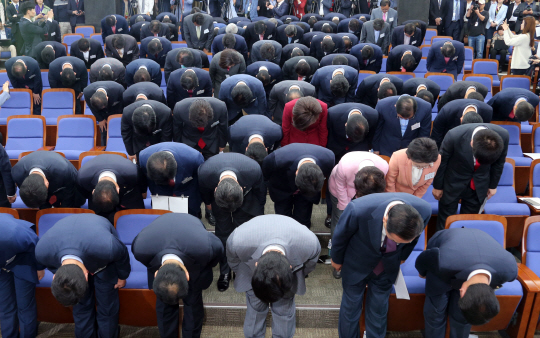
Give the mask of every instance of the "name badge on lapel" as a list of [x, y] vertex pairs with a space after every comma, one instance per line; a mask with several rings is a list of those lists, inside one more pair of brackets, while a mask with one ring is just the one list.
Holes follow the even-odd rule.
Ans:
[[416, 44], [417, 41], [415, 40], [409, 43], [412, 45]]
[[381, 33], [383, 34], [380, 34], [380, 38], [383, 38], [385, 35], [385, 33]]
[[29, 79], [31, 79], [35, 77], [35, 74], [34, 74], [30, 76]]
[[376, 60], [372, 60], [368, 63], [370, 64], [374, 63]]
[[392, 18], [389, 18], [389, 22], [393, 22], [394, 20], [393, 16]]
[[456, 61], [457, 61], [458, 57], [459, 56], [456, 56], [451, 60]]
[[435, 176], [435, 172], [431, 173], [425, 175], [425, 179], [426, 181], [434, 178]]
[[418, 122], [416, 123], [411, 126], [411, 130], [415, 130], [419, 128], [420, 128], [420, 122]]
[[123, 28], [119, 28], [118, 31], [119, 32], [123, 31]]
[[209, 31], [210, 30], [206, 29], [202, 32], [205, 34], [209, 33]]
[[266, 38], [269, 39], [273, 36], [271, 35], [270, 35]]
[[132, 54], [133, 51], [129, 50], [131, 51], [127, 51], [127, 54]]
[[218, 125], [219, 125], [219, 123], [221, 122], [218, 121], [214, 122], [211, 126], [212, 128]]
[[90, 55], [89, 59], [90, 58], [91, 59], [95, 59], [96, 57], [96, 55]]
[[299, 39], [296, 39], [292, 42], [296, 43], [299, 42]]
[[193, 177], [187, 177], [180, 183], [185, 184], [190, 181], [193, 180]]
[[56, 32], [52, 32], [51, 35], [51, 36], [55, 36], [56, 34]]
[[199, 90], [198, 92], [197, 90], [197, 95], [203, 94], [204, 92], [204, 90]]

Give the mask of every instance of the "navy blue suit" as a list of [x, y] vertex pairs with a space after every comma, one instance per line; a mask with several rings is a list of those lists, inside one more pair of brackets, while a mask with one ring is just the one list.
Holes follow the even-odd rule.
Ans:
[[349, 54], [331, 54], [324, 57], [320, 60], [320, 66], [321, 68], [332, 64], [333, 61], [336, 56], [344, 56], [347, 58], [348, 62], [348, 66], [349, 66], [356, 69], [356, 70], [360, 70], [359, 69], [358, 59], [356, 57]]
[[[153, 32], [150, 31], [150, 25], [142, 25], [140, 31], [139, 36], [141, 41], [148, 37], [155, 37]], [[158, 37], [163, 37], [170, 41], [169, 38], [170, 34], [169, 27], [166, 23], [161, 23], [161, 28], [157, 36]]]
[[[33, 58], [29, 56], [19, 56], [8, 59], [5, 63], [6, 70], [11, 86], [14, 88], [30, 89], [35, 94], [39, 94], [41, 97], [42, 87], [42, 83], [41, 72], [40, 67], [37, 61]], [[22, 60], [27, 68], [27, 72], [22, 79], [14, 77], [11, 72], [13, 64], [18, 60]]]
[[[319, 33], [311, 39], [310, 52], [310, 56], [317, 58], [319, 61], [325, 56], [329, 54], [338, 53], [346, 53], [345, 48], [342, 37], [335, 34], [329, 34]], [[328, 52], [324, 52], [322, 49], [321, 43], [326, 36], [330, 36], [335, 44], [334, 49]]]
[[463, 19], [465, 15], [467, 5], [466, 0], [459, 0], [459, 12], [456, 13], [456, 19], [458, 20], [453, 21], [454, 7], [454, 0], [449, 0], [442, 4], [447, 5], [444, 11], [441, 7], [441, 12], [445, 14], [442, 18], [442, 24], [444, 24], [445, 33], [447, 36], [451, 36], [454, 40], [459, 40], [461, 31], [463, 24]]
[[377, 105], [378, 100], [377, 95], [381, 80], [384, 78], [390, 79], [390, 82], [394, 84], [396, 88], [398, 96], [402, 93], [403, 87], [403, 81], [399, 78], [393, 75], [381, 74], [375, 74], [367, 77], [359, 84], [357, 89], [356, 96], [356, 101], [367, 105], [373, 108]]
[[16, 219], [8, 214], [0, 214], [0, 270], [0, 321], [2, 337], [35, 337], [37, 333], [37, 310], [35, 296], [35, 287], [38, 282], [37, 271], [45, 268], [38, 265], [35, 258], [35, 247], [38, 241], [36, 233], [32, 230], [33, 224], [23, 220]]
[[101, 20], [101, 28], [102, 40], [105, 42], [106, 37], [113, 34], [129, 34], [129, 30], [128, 23], [124, 17], [120, 15], [116, 14], [115, 13], [116, 21], [116, 32], [113, 32], [112, 27], [107, 25], [106, 22], [106, 17]]
[[[353, 21], [353, 18], [346, 18], [348, 19], [340, 20], [340, 21], [338, 25], [338, 33], [351, 33], [360, 38], [361, 31], [363, 26], [363, 22], [361, 20], [355, 19], [360, 23], [359, 27], [359, 30], [355, 32], [351, 32], [349, 29], [349, 24], [352, 19]], [[343, 7], [343, 2], [342, 5]]]
[[170, 12], [163, 12], [156, 16], [156, 20], [163, 22], [164, 17], [167, 16], [168, 16], [172, 23], [176, 25], [177, 23], [177, 19], [176, 15]]
[[[245, 39], [240, 35], [236, 34], [234, 34], [236, 41], [234, 48], [234, 50], [238, 51], [244, 58], [244, 60], [248, 60], [248, 55], [247, 57], [248, 49]], [[211, 49], [212, 54], [214, 55], [224, 50], [225, 48], [222, 41], [225, 34], [221, 34], [217, 36], [213, 40], [212, 44]]]
[[426, 86], [428, 91], [432, 93], [435, 98], [439, 97], [440, 91], [440, 87], [437, 83], [432, 80], [424, 78], [412, 78], [404, 82], [403, 87], [403, 93], [412, 96], [416, 96], [418, 86], [422, 84]]
[[436, 141], [438, 147], [440, 148], [443, 140], [447, 132], [453, 128], [461, 125], [461, 119], [465, 108], [470, 105], [474, 105], [477, 109], [477, 113], [481, 116], [484, 123], [489, 123], [492, 121], [493, 109], [489, 104], [473, 99], [458, 99], [447, 103], [438, 113], [433, 123], [431, 134], [431, 138]]
[[292, 57], [291, 55], [293, 51], [295, 48], [299, 48], [303, 52], [305, 56], [309, 55], [310, 48], [305, 45], [301, 42], [299, 43], [292, 43], [287, 45], [283, 47], [282, 51], [281, 62], [281, 66]]
[[[212, 97], [212, 84], [209, 72], [200, 68], [189, 68], [184, 68], [178, 69], [171, 73], [167, 86], [167, 104], [172, 110], [177, 102], [189, 97]], [[193, 90], [191, 94], [183, 88], [180, 82], [182, 76], [187, 70], [195, 72], [199, 83]]]
[[129, 26], [132, 27], [137, 23], [136, 21], [138, 17], [141, 17], [145, 20], [141, 22], [151, 22], [152, 19], [151, 16], [149, 16], [145, 14], [138, 14], [130, 16], [129, 22]]
[[[166, 38], [162, 37], [155, 37], [151, 36], [141, 40], [140, 51], [140, 58], [147, 58], [151, 60], [155, 61], [161, 66], [159, 67], [164, 67], [166, 57], [168, 52], [172, 50], [172, 45], [170, 41]], [[154, 39], [159, 39], [162, 45], [162, 50], [156, 55], [148, 53], [147, 47], [150, 41]]]
[[[232, 120], [244, 111], [248, 114], [258, 114], [270, 117], [267, 110], [266, 93], [263, 85], [261, 81], [249, 75], [241, 74], [231, 76], [222, 82], [219, 95], [219, 99], [226, 103], [228, 111], [228, 115], [229, 121]], [[250, 89], [253, 95], [253, 101], [246, 107], [242, 108], [236, 105], [233, 100], [231, 94], [232, 90], [240, 81], [245, 82]]]
[[152, 82], [140, 82], [130, 86], [124, 91], [123, 96], [123, 102], [125, 107], [135, 102], [138, 95], [143, 93], [147, 98], [148, 100], [152, 100], [160, 102], [166, 105], [166, 99], [163, 90], [159, 86]]
[[[91, 337], [97, 334], [101, 337], [118, 337], [118, 323], [119, 305], [118, 290], [113, 287], [120, 280], [126, 280], [129, 276], [131, 270], [129, 254], [125, 244], [121, 242], [115, 228], [106, 218], [92, 214], [79, 214], [69, 216], [60, 220], [44, 234], [40, 234], [40, 239], [35, 250], [36, 259], [54, 274], [62, 264], [62, 258], [66, 255], [73, 255], [79, 257], [88, 271], [89, 286], [85, 295], [73, 308], [73, 314], [75, 325], [75, 336], [80, 337]], [[96, 332], [95, 319], [98, 327]], [[96, 310], [96, 299], [98, 304]]]
[[145, 21], [140, 21], [142, 22], [138, 22], [133, 25], [131, 25], [130, 29], [129, 34], [136, 39], [137, 43], [141, 41], [141, 33], [143, 26], [149, 25], [149, 22]]
[[[222, 243], [215, 235], [207, 231], [199, 219], [187, 214], [170, 213], [160, 216], [141, 231], [133, 241], [132, 250], [135, 258], [148, 268], [148, 285], [151, 290], [155, 273], [162, 265], [162, 257], [166, 254], [173, 254], [180, 258], [189, 274], [189, 293], [183, 300], [183, 306], [182, 337], [200, 337], [204, 316], [202, 292], [211, 285], [213, 278], [212, 268], [217, 265], [221, 257], [225, 255]], [[156, 298], [156, 308], [160, 337], [178, 337], [179, 317], [179, 306], [166, 304]]]
[[289, 5], [288, 1], [284, 0], [283, 0], [280, 5], [280, 6], [275, 5], [271, 12], [274, 17], [274, 18], [278, 19], [284, 16], [289, 13]]
[[[97, 81], [87, 86], [84, 90], [85, 101], [98, 122], [103, 120], [107, 120], [109, 116], [117, 114], [122, 114], [124, 105], [123, 100], [124, 87], [121, 85], [113, 81]], [[90, 99], [100, 87], [101, 88], [106, 90], [108, 99], [107, 105], [104, 109], [100, 110], [92, 104]]]
[[515, 117], [510, 119], [509, 114], [513, 111], [516, 101], [521, 98], [525, 98], [527, 102], [536, 108], [539, 103], [539, 97], [532, 92], [524, 89], [518, 88], [506, 88], [495, 95], [490, 99], [488, 103], [493, 109], [493, 121], [510, 121], [519, 122]]
[[439, 112], [447, 103], [457, 99], [464, 99], [467, 91], [471, 87], [475, 87], [477, 92], [481, 94], [485, 98], [487, 95], [489, 90], [486, 86], [480, 83], [473, 81], [459, 81], [455, 82], [449, 86], [444, 94], [440, 96], [437, 104]]
[[[490, 235], [482, 230], [469, 228], [457, 228], [439, 231], [428, 241], [427, 248], [418, 257], [415, 264], [419, 274], [426, 277], [426, 300], [424, 309], [426, 337], [443, 338], [446, 330], [447, 308], [450, 319], [450, 337], [455, 338], [468, 337], [472, 326], [467, 323], [458, 305], [460, 294], [459, 289], [473, 271], [480, 269], [486, 270], [491, 274], [490, 287], [495, 289], [517, 278], [518, 271], [514, 256], [508, 252]], [[459, 255], [454, 254], [459, 251]]]
[[137, 59], [129, 63], [126, 68], [125, 80], [128, 87], [134, 84], [133, 78], [137, 70], [142, 66], [146, 67], [146, 68], [149, 73], [151, 77], [151, 81], [160, 87], [162, 79], [162, 75], [163, 75], [161, 71], [160, 66], [156, 61], [148, 59]]
[[[392, 48], [394, 48], [399, 45], [403, 45], [404, 43], [404, 37], [405, 39], [404, 30], [405, 26], [404, 25], [395, 27], [392, 33], [391, 44], [392, 44]], [[423, 41], [422, 36], [422, 32], [420, 28], [415, 28], [415, 32], [414, 33], [410, 38], [409, 45], [414, 45], [412, 46], [420, 47], [421, 46]]]
[[65, 88], [61, 80], [61, 74], [64, 63], [69, 63], [73, 66], [73, 70], [76, 74], [76, 83], [70, 88], [74, 90], [76, 95], [83, 91], [88, 84], [88, 73], [85, 62], [78, 58], [73, 56], [66, 56], [57, 58], [49, 64], [49, 71], [48, 75], [49, 83], [51, 88]]
[[465, 49], [463, 43], [453, 40], [450, 42], [454, 45], [455, 51], [453, 58], [452, 56], [447, 64], [441, 51], [441, 47], [448, 41], [439, 41], [434, 43], [431, 47], [428, 54], [426, 67], [429, 72], [439, 72], [448, 73], [454, 75], [454, 78], [457, 79], [457, 75], [462, 72], [465, 59]]
[[430, 104], [420, 98], [412, 97], [417, 103], [417, 108], [414, 116], [408, 122], [405, 132], [402, 137], [401, 131], [400, 120], [397, 116], [395, 105], [400, 96], [392, 96], [379, 101], [375, 109], [379, 112], [379, 119], [373, 142], [373, 151], [379, 151], [380, 155], [390, 156], [396, 151], [400, 149], [407, 148], [410, 142], [414, 139], [420, 137], [429, 137], [431, 128], [431, 122], [432, 118], [431, 113], [432, 108]]
[[[313, 31], [322, 32], [322, 30], [323, 26], [328, 25], [332, 28], [333, 32], [333, 33], [337, 33], [337, 24], [334, 23], [334, 22], [327, 20], [322, 20], [316, 22], [313, 27]], [[321, 33], [324, 34], [326, 33]]]
[[255, 77], [259, 72], [260, 67], [266, 67], [271, 79], [270, 84], [264, 87], [267, 95], [268, 96], [270, 92], [274, 85], [282, 80], [282, 70], [280, 66], [272, 62], [266, 61], [257, 61], [247, 66], [246, 70], [246, 74], [250, 75]]
[[[327, 124], [329, 133], [328, 138], [327, 148], [334, 152], [337, 163], [342, 156], [351, 151], [370, 151], [372, 140], [376, 130], [379, 114], [375, 109], [363, 104], [350, 102], [352, 103], [343, 103], [335, 106], [328, 109], [328, 117]], [[353, 143], [347, 138], [345, 125], [347, 122], [351, 109], [357, 109], [361, 111], [363, 117], [368, 121], [369, 131], [365, 136], [364, 140], [357, 143]]]
[[78, 40], [73, 41], [70, 48], [70, 56], [74, 56], [84, 61], [87, 69], [90, 69], [93, 64], [99, 59], [106, 57], [103, 50], [103, 48], [98, 40], [92, 39], [88, 39], [90, 47], [89, 52], [89, 57], [88, 61], [86, 61], [83, 54], [80, 50], [78, 46]]
[[[333, 234], [331, 255], [332, 261], [338, 264], [342, 264], [342, 274], [343, 294], [340, 309], [338, 330], [340, 337], [359, 337], [359, 324], [366, 285], [368, 286], [365, 318], [366, 324], [366, 332], [368, 337], [384, 337], [386, 333], [386, 316], [388, 309], [388, 300], [400, 268], [400, 262], [408, 258], [417, 242], [418, 238], [407, 244], [399, 244], [394, 252], [381, 253], [383, 221], [388, 204], [395, 201], [400, 201], [415, 208], [422, 218], [425, 227], [430, 219], [432, 210], [430, 204], [417, 197], [407, 193], [378, 193], [358, 198], [350, 202], [341, 216]], [[384, 270], [377, 276], [373, 271], [382, 260]]]
[[[352, 47], [350, 54], [354, 56], [358, 59], [359, 70], [372, 71], [379, 73], [381, 69], [383, 56], [382, 49], [377, 45], [369, 43], [360, 43]], [[367, 45], [371, 46], [374, 50], [374, 55], [368, 60], [364, 60], [361, 54], [362, 48]]]
[[198, 175], [197, 171], [199, 167], [204, 161], [202, 154], [185, 144], [173, 142], [163, 142], [151, 146], [141, 151], [139, 157], [139, 165], [142, 172], [146, 177], [147, 173], [146, 164], [151, 155], [160, 151], [168, 151], [172, 153], [177, 163], [177, 167], [174, 186], [161, 186], [156, 184], [148, 178], [147, 182], [151, 193], [154, 195], [173, 196], [184, 196], [189, 197], [188, 202], [188, 209], [190, 214], [199, 217], [201, 213], [200, 209], [201, 201], [199, 190]]
[[[297, 31], [296, 35], [292, 37], [288, 37], [285, 33], [285, 28], [289, 25], [282, 25], [278, 27], [277, 27], [275, 40], [281, 44], [284, 48], [287, 44], [294, 43], [302, 43], [303, 39], [304, 31], [301, 27], [298, 26], [296, 27]], [[291, 23], [291, 25], [295, 25], [293, 24]]]
[[[202, 58], [199, 50], [188, 48], [176, 48], [168, 53], [166, 59], [164, 68], [165, 82], [168, 82], [169, 77], [172, 72], [178, 69], [183, 67], [181, 66], [188, 66], [198, 68], [203, 68], [202, 62]], [[192, 52], [194, 60], [192, 65], [182, 65], [178, 63], [177, 58], [179, 52], [186, 49]]]
[[85, 23], [85, 14], [77, 16], [71, 12], [75, 11], [79, 11], [83, 12], [85, 11], [84, 4], [84, 0], [78, 0], [80, 1], [73, 0], [69, 0], [68, 5], [68, 9], [67, 9], [70, 16], [70, 24], [72, 28], [72, 32], [77, 24], [81, 24]]
[[411, 51], [417, 66], [420, 61], [422, 57], [422, 53], [420, 49], [412, 45], [398, 45], [400, 46], [393, 47], [389, 53], [387, 61], [386, 71], [388, 72], [397, 71], [401, 71], [401, 61], [403, 54], [407, 51]]
[[44, 49], [49, 45], [52, 45], [55, 55], [55, 59], [59, 57], [66, 56], [66, 50], [65, 46], [58, 42], [54, 41], [43, 41], [35, 46], [32, 50], [32, 56], [37, 60], [39, 65], [41, 69], [49, 69], [49, 64], [45, 63], [42, 59], [41, 54]]
[[[328, 104], [329, 107], [342, 103], [355, 101], [355, 95], [358, 78], [358, 71], [352, 67], [340, 65], [332, 65], [317, 69], [310, 83], [317, 89], [317, 98], [322, 101]], [[349, 84], [349, 89], [345, 97], [337, 98], [330, 90], [330, 83], [332, 79], [332, 73], [339, 69], [343, 69], [345, 78], [346, 78]]]
[[244, 154], [249, 143], [250, 136], [257, 134], [263, 138], [264, 144], [268, 151], [271, 152], [275, 144], [281, 140], [282, 136], [282, 131], [281, 127], [266, 116], [258, 115], [247, 115], [242, 117], [229, 128], [229, 143], [230, 151], [233, 152]]

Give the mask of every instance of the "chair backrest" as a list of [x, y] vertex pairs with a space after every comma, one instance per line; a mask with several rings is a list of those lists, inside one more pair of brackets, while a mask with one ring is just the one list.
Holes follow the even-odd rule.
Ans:
[[127, 159], [127, 155], [124, 153], [117, 152], [103, 151], [88, 151], [84, 152], [79, 155], [79, 159], [80, 167], [81, 167], [87, 162], [93, 158], [99, 155], [105, 154], [114, 155], [118, 155], [123, 157]]
[[79, 33], [71, 33], [69, 34], [64, 34], [62, 38], [62, 42], [67, 44], [69, 47], [71, 44], [71, 43], [84, 37], [84, 35]]
[[407, 259], [405, 263], [401, 265], [401, 269], [404, 276], [417, 276], [418, 272], [415, 267], [415, 263], [417, 258], [425, 248], [427, 243], [426, 240], [426, 230], [424, 230], [419, 237], [417, 242], [413, 250], [413, 251]]
[[531, 216], [533, 217], [528, 217], [525, 221], [522, 242], [522, 264], [524, 264], [532, 270], [536, 275], [540, 275], [540, 216]]
[[137, 235], [143, 229], [161, 215], [171, 212], [166, 210], [142, 209], [132, 209], [130, 210], [124, 210], [116, 213], [114, 219], [114, 224], [118, 233], [119, 238], [121, 242], [127, 245], [131, 245], [134, 239]]
[[498, 76], [498, 70], [499, 68], [498, 61], [494, 59], [474, 59], [472, 65], [472, 73], [475, 74], [486, 74], [494, 76], [492, 77]]
[[517, 122], [503, 121], [492, 121], [493, 124], [496, 124], [507, 130], [509, 134], [509, 140], [507, 156], [510, 157], [523, 157], [523, 152], [520, 144], [521, 138], [521, 124]]
[[530, 169], [529, 186], [532, 191], [531, 192], [531, 196], [536, 197], [540, 197], [540, 165], [537, 165], [540, 163], [540, 159], [537, 159], [532, 161]]
[[540, 131], [537, 131], [538, 128], [540, 128], [540, 124], [535, 124], [533, 125], [532, 134], [532, 138], [531, 136], [532, 142], [532, 148], [531, 148], [534, 153], [539, 153], [540, 151]]
[[95, 30], [94, 26], [77, 26], [75, 29], [75, 33], [82, 34], [83, 34], [85, 38], [90, 38], [91, 35], [95, 33]]
[[50, 85], [48, 77], [48, 69], [46, 70], [41, 70], [41, 74], [42, 80], [43, 89], [50, 89]]
[[[3, 70], [0, 70], [0, 83], [2, 84], [6, 82], [7, 81], [9, 81], [9, 76], [8, 78], [7, 72], [4, 68]], [[13, 88], [10, 81], [9, 89]]]
[[7, 118], [6, 150], [20, 150], [29, 151], [36, 150], [44, 146], [45, 146], [46, 136], [46, 123], [44, 117], [37, 115], [15, 115]]
[[531, 79], [529, 76], [521, 75], [507, 75], [502, 77], [500, 85], [500, 90], [502, 90], [508, 88], [520, 88], [528, 90], [530, 90], [531, 83]]
[[431, 45], [431, 41], [434, 36], [437, 36], [438, 33], [436, 29], [426, 29], [425, 37], [424, 38], [423, 45]]
[[396, 76], [397, 77], [403, 80], [403, 82], [405, 82], [410, 79], [415, 78], [415, 73], [411, 72], [388, 72], [387, 74]]
[[497, 188], [497, 193], [489, 199], [487, 203], [491, 204], [494, 203], [516, 203], [517, 199], [515, 191], [514, 181], [515, 163], [513, 159], [507, 158], [505, 163], [503, 169]]
[[431, 45], [432, 45], [437, 42], [442, 41], [452, 41], [453, 39], [452, 37], [448, 36], [433, 36], [431, 39]]
[[386, 72], [387, 58], [387, 56], [383, 56], [381, 67], [381, 68], [380, 72], [382, 73]]
[[172, 49], [185, 48], [187, 47], [187, 44], [186, 43], [182, 43], [177, 41], [173, 41], [172, 43], [171, 41]]
[[454, 79], [453, 75], [444, 73], [441, 73], [427, 72], [424, 77], [433, 81], [437, 83], [440, 87], [441, 92], [446, 92], [447, 89], [454, 83]]
[[491, 75], [485, 74], [467, 74], [463, 76], [463, 81], [475, 81], [480, 83], [486, 86], [490, 94], [492, 91], [493, 78]]
[[48, 125], [55, 124], [57, 123], [57, 118], [63, 115], [70, 115], [75, 114], [75, 93], [73, 89], [61, 88], [51, 89], [43, 90], [42, 97], [42, 110], [41, 115], [45, 117]]
[[107, 142], [106, 151], [115, 151], [119, 152], [126, 153], [125, 145], [121, 133], [121, 120], [122, 114], [116, 114], [108, 117], [107, 130]]
[[359, 70], [358, 80], [357, 85], [358, 85], [367, 77], [371, 75], [377, 74], [373, 71], [367, 71], [361, 70], [360, 72]]
[[482, 230], [490, 235], [506, 249], [506, 238], [507, 220], [502, 216], [480, 214], [482, 215], [472, 214], [474, 215], [463, 214], [461, 215], [454, 215], [447, 217], [445, 229], [454, 228], [472, 228]]
[[58, 118], [58, 129], [55, 150], [59, 151], [68, 150], [89, 150], [96, 146], [97, 135], [96, 120], [94, 116], [82, 115], [63, 115]]
[[12, 216], [17, 219], [19, 219], [19, 214], [17, 210], [11, 208], [1, 207], [0, 208], [0, 213], [4, 214], [8, 214]]
[[470, 61], [472, 64], [472, 62], [474, 58], [474, 51], [473, 47], [465, 46], [465, 61]]
[[94, 39], [100, 42], [103, 47], [104, 43], [104, 42], [102, 38], [102, 35], [98, 33], [99, 34], [91, 34], [90, 37], [92, 39]]
[[32, 91], [29, 89], [10, 89], [10, 98], [4, 103], [0, 109], [0, 124], [7, 124], [7, 117], [15, 115], [32, 115], [33, 111], [32, 95]]
[[50, 209], [44, 209], [37, 212], [36, 217], [36, 232], [39, 238], [40, 237], [60, 220], [68, 216], [75, 214], [84, 214], [82, 213], [95, 214], [92, 210], [87, 209], [75, 208], [52, 208]]
[[427, 57], [429, 53], [429, 51], [431, 47], [431, 45], [423, 45], [419, 47], [422, 53], [422, 57]]
[[417, 66], [417, 67], [414, 71], [415, 74], [419, 74], [420, 73], [424, 74], [428, 72], [427, 69], [427, 59], [426, 57], [422, 57], [420, 61]]

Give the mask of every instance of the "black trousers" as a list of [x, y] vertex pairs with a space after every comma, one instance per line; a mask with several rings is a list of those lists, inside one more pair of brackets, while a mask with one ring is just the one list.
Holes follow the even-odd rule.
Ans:
[[483, 202], [479, 200], [476, 191], [471, 189], [469, 184], [466, 188], [457, 198], [453, 199], [445, 198], [444, 192], [439, 204], [439, 209], [438, 213], [436, 231], [444, 230], [446, 222], [447, 217], [453, 215], [457, 214], [458, 205], [461, 198], [461, 207], [460, 214], [476, 214], [478, 213]]
[[7, 198], [7, 194], [6, 192], [4, 183], [2, 178], [0, 174], [0, 207], [5, 207], [10, 208], [11, 206]]
[[[204, 311], [202, 293], [201, 289], [190, 290], [186, 298], [183, 299], [184, 309], [183, 307], [182, 336], [184, 338], [199, 338], [201, 334], [204, 316]], [[156, 310], [159, 332], [161, 338], [178, 338], [179, 318], [179, 305], [172, 305], [166, 304], [157, 299], [156, 302]]]
[[462, 26], [462, 22], [461, 21], [457, 21], [455, 22], [451, 22], [445, 29], [445, 33], [447, 36], [451, 36], [453, 39], [454, 40], [459, 41]]
[[500, 56], [499, 63], [500, 68], [503, 69], [505, 68], [506, 61], [506, 57], [508, 50], [506, 49], [500, 50], [494, 49], [496, 48], [491, 48], [490, 51], [490, 59], [496, 59], [497, 54], [498, 55]]
[[290, 195], [287, 199], [279, 201], [275, 201], [274, 204], [275, 213], [291, 217], [300, 223], [310, 228], [311, 226], [311, 218], [313, 206], [314, 203], [312, 199], [309, 199], [299, 193]]
[[526, 74], [528, 70], [529, 69], [511, 69], [512, 76], [513, 75], [526, 75]]
[[[445, 337], [447, 317], [450, 316], [450, 338], [466, 338], [469, 336], [471, 325], [467, 323], [458, 304], [460, 298], [460, 294], [458, 290], [452, 290], [452, 291], [435, 296], [426, 295], [424, 307], [425, 329], [425, 336], [432, 338], [443, 338]], [[430, 273], [426, 278], [430, 278]], [[431, 277], [436, 278], [438, 277], [431, 276]]]

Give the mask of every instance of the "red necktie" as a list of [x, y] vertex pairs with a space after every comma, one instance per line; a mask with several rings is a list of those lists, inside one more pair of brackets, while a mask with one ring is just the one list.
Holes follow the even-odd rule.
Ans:
[[405, 68], [402, 67], [401, 70], [401, 72], [407, 72]]
[[[189, 97], [192, 97], [193, 95], [193, 90], [187, 90], [187, 92], [189, 95]], [[204, 128], [202, 128], [202, 131], [204, 131]]]
[[176, 186], [175, 185], [175, 181], [176, 180], [173, 179], [169, 180], [169, 181], [168, 185], [172, 187]]
[[159, 34], [154, 34], [154, 37], [157, 37], [158, 35]]
[[155, 58], [157, 61], [158, 57], [158, 54], [155, 54]]
[[512, 119], [514, 119], [515, 116], [514, 111], [513, 109], [509, 115], [509, 118]]
[[[381, 252], [383, 255], [387, 253], [390, 253], [396, 251], [397, 245], [397, 243], [385, 236], [384, 243], [383, 241], [383, 245], [381, 248]], [[378, 275], [384, 271], [384, 267], [382, 259], [381, 259], [378, 264], [373, 270], [374, 274], [378, 276]]]
[[260, 39], [260, 40], [264, 40], [264, 35], [262, 34], [259, 35]]
[[303, 77], [302, 76], [298, 76], [298, 81], [303, 81]]
[[[476, 170], [480, 167], [480, 163], [475, 159], [474, 171], [476, 172]], [[474, 177], [470, 182], [470, 186], [472, 190], [476, 190], [474, 181]]]
[[448, 65], [448, 63], [450, 59], [449, 57], [444, 57], [446, 65], [447, 63]]
[[[201, 137], [198, 142], [197, 144], [202, 151], [206, 145], [206, 144], [202, 138], [203, 137]], [[202, 134], [204, 131], [204, 127], [197, 127], [198, 131]]]
[[366, 65], [367, 65], [368, 60], [363, 60], [365, 66]]
[[49, 200], [49, 204], [52, 205], [54, 205], [56, 203], [57, 199], [58, 198], [54, 195], [52, 195]]
[[112, 28], [113, 33], [115, 34], [116, 32], [116, 28], [114, 25]]

